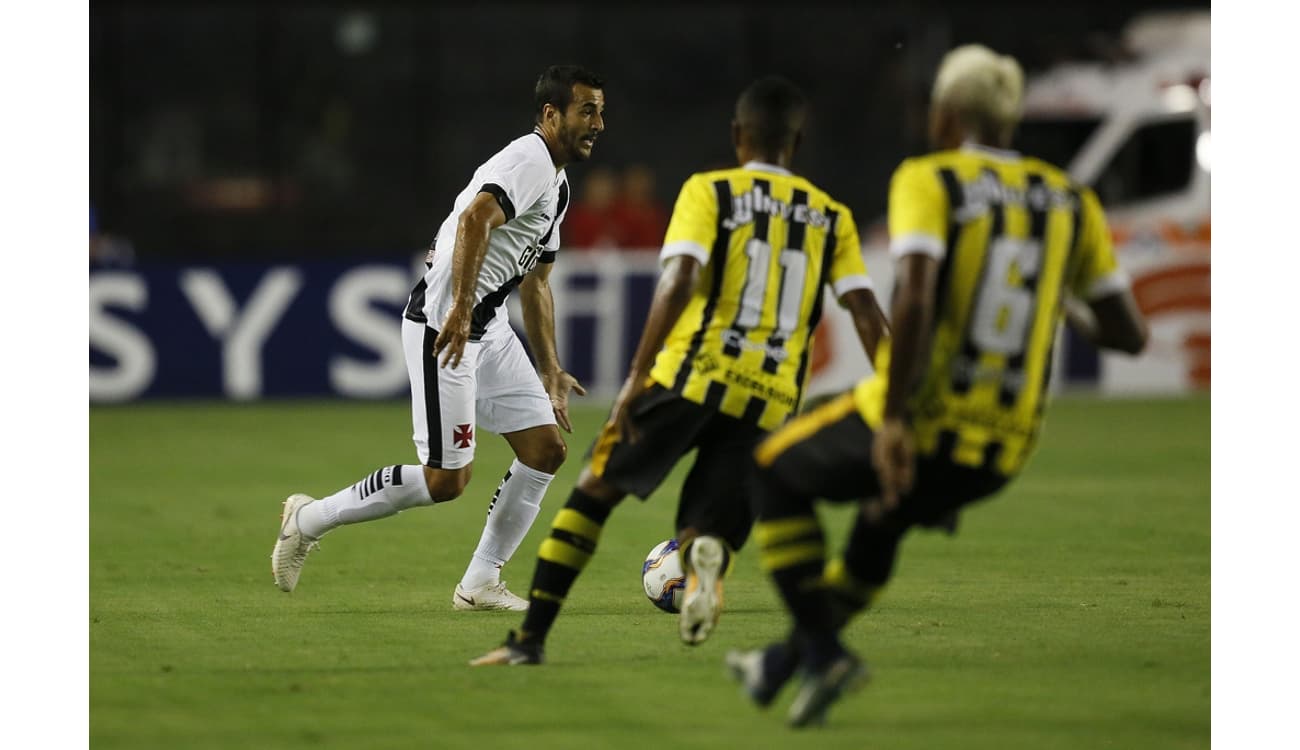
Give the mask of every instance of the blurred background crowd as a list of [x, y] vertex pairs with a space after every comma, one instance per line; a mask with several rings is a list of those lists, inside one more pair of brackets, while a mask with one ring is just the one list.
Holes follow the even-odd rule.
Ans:
[[[902, 157], [923, 151], [929, 81], [941, 54], [955, 44], [977, 41], [1017, 56], [1030, 74], [1063, 60], [1120, 60], [1127, 54], [1119, 30], [1139, 9], [1115, 4], [801, 4], [796, 7], [721, 3], [615, 7], [586, 3], [438, 5], [404, 2], [348, 5], [107, 2], [91, 4], [91, 259], [109, 265], [141, 261], [357, 259], [406, 256], [425, 245], [476, 165], [531, 125], [531, 88], [539, 71], [550, 63], [580, 62], [607, 77], [607, 129], [591, 162], [569, 169], [576, 197], [562, 236], [570, 248], [653, 248], [659, 245], [678, 186], [693, 171], [732, 164], [728, 126], [736, 93], [757, 74], [779, 71], [805, 88], [814, 111], [796, 168], [838, 196], [865, 220], [883, 214], [889, 173]], [[1049, 159], [1078, 144], [1034, 144]], [[1187, 8], [1191, 3], [1147, 1], [1140, 10]]]

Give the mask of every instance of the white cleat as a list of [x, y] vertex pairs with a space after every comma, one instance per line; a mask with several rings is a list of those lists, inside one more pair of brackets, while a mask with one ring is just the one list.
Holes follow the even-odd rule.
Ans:
[[723, 583], [725, 552], [722, 541], [714, 537], [702, 536], [694, 540], [690, 548], [685, 592], [679, 620], [681, 640], [689, 645], [696, 645], [705, 641], [718, 622], [723, 602]]
[[470, 590], [465, 589], [459, 583], [456, 587], [452, 600], [453, 608], [460, 611], [485, 610], [527, 611], [529, 605], [528, 601], [510, 592], [506, 587], [505, 582], [498, 583]]
[[316, 500], [306, 494], [293, 494], [285, 500], [282, 513], [282, 523], [277, 541], [271, 556], [273, 576], [276, 584], [282, 591], [292, 592], [296, 586], [307, 555], [318, 546], [318, 540], [307, 537], [301, 533], [297, 523], [297, 513], [306, 505]]

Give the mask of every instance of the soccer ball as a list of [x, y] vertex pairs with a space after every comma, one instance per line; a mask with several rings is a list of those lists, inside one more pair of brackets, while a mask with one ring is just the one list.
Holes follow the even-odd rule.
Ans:
[[685, 585], [685, 575], [682, 564], [678, 542], [673, 538], [656, 545], [648, 554], [642, 566], [643, 589], [648, 599], [658, 608], [669, 613], [679, 613]]

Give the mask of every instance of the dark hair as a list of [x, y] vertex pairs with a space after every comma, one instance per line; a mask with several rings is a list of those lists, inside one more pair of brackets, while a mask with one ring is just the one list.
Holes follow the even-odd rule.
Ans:
[[577, 65], [557, 65], [548, 67], [538, 78], [535, 88], [535, 122], [541, 122], [544, 106], [549, 103], [564, 113], [572, 100], [572, 87], [576, 84], [582, 84], [595, 89], [602, 89], [605, 81], [593, 72]]
[[784, 77], [772, 75], [760, 78], [749, 85], [739, 96], [736, 106], [736, 120], [754, 141], [754, 145], [770, 151], [777, 151], [789, 145], [802, 128], [807, 109], [807, 100], [797, 86]]

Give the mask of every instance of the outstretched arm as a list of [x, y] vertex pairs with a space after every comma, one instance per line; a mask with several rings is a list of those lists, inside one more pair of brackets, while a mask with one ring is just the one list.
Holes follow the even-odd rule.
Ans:
[[1139, 310], [1126, 274], [1120, 269], [1114, 252], [1111, 235], [1100, 203], [1094, 191], [1084, 190], [1080, 195], [1082, 222], [1080, 243], [1083, 261], [1079, 274], [1072, 282], [1074, 296], [1067, 298], [1065, 306], [1066, 318], [1072, 327], [1096, 346], [1136, 355], [1144, 349], [1148, 338], [1147, 324]]
[[567, 410], [567, 404], [570, 390], [584, 396], [587, 392], [571, 374], [561, 369], [555, 344], [554, 301], [549, 281], [552, 264], [540, 264], [531, 272], [526, 275], [520, 285], [520, 301], [524, 316], [525, 330], [541, 381], [550, 398], [557, 422], [568, 432], [573, 432]]
[[1124, 290], [1084, 303], [1071, 299], [1066, 302], [1066, 318], [1074, 329], [1096, 346], [1136, 355], [1144, 349], [1149, 335], [1148, 327], [1130, 291]]
[[879, 476], [882, 491], [881, 500], [886, 511], [896, 506], [900, 495], [910, 489], [913, 479], [914, 467], [912, 438], [905, 418], [907, 399], [925, 366], [929, 347], [928, 333], [931, 329], [938, 261], [923, 253], [909, 253], [896, 262], [898, 275], [895, 295], [891, 305], [893, 325], [887, 390], [883, 419], [874, 440], [872, 459]]
[[848, 311], [852, 317], [855, 328], [866, 355], [874, 367], [876, 363], [876, 356], [879, 342], [890, 335], [889, 324], [871, 289], [857, 288], [849, 291], [840, 297], [839, 301]]
[[612, 409], [609, 421], [615, 425], [623, 439], [630, 442], [638, 437], [628, 417], [629, 406], [647, 389], [647, 381], [656, 356], [671, 330], [688, 304], [699, 277], [701, 265], [697, 259], [689, 255], [676, 255], [668, 260], [658, 281], [643, 332], [633, 358], [630, 370]]

